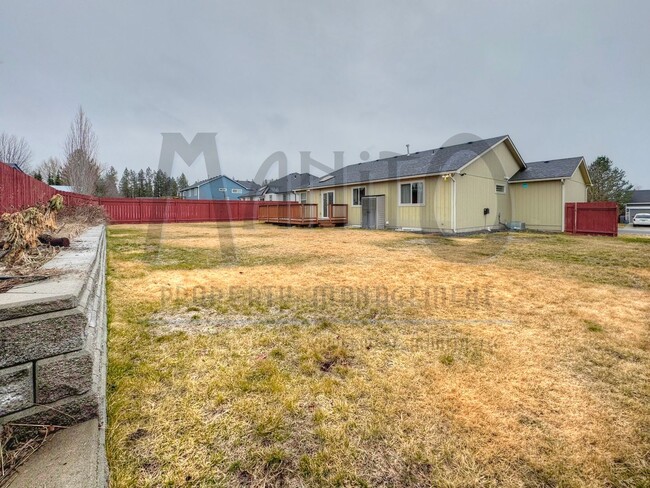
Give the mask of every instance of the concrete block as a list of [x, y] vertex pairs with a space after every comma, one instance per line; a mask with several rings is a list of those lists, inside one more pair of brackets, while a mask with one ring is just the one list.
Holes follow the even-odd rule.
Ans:
[[80, 302], [81, 295], [88, 283], [88, 276], [101, 266], [105, 253], [104, 226], [99, 226], [90, 230], [85, 234], [74, 240], [70, 248], [59, 254], [41, 268], [61, 273], [46, 280], [17, 286], [0, 295], [0, 321], [10, 320], [39, 314], [50, 313], [55, 311], [72, 309], [78, 306], [83, 306]]
[[68, 311], [58, 312], [0, 322], [0, 367], [4, 367], [70, 352], [82, 349], [84, 343], [86, 320], [85, 314], [78, 309]]
[[0, 370], [0, 417], [17, 411], [31, 407], [34, 403], [33, 384], [33, 377], [32, 364], [28, 363], [10, 368]]
[[99, 406], [97, 394], [92, 390], [81, 395], [65, 398], [49, 404], [41, 405], [35, 405], [27, 409], [0, 418], [0, 424], [19, 423], [23, 426], [14, 425], [13, 434], [18, 440], [30, 438], [36, 434], [42, 425], [70, 426], [90, 419], [99, 417]]
[[43, 404], [50, 403], [65, 397], [82, 394], [91, 389], [92, 382], [93, 359], [89, 351], [76, 352], [36, 361], [36, 403]]

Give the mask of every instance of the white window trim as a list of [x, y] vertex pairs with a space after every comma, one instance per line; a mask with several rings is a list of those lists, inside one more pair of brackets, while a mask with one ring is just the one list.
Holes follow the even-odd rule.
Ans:
[[232, 194], [242, 194], [243, 192], [243, 190], [242, 189], [232, 188], [231, 191]]
[[354, 190], [357, 189], [363, 189], [366, 191], [367, 191], [367, 187], [365, 186], [356, 186], [351, 188], [351, 207], [361, 207], [361, 199], [359, 199], [360, 203], [356, 205], [354, 203]]
[[[498, 195], [503, 195], [507, 194], [507, 190], [508, 186], [507, 183], [495, 183], [495, 193]], [[504, 190], [503, 192], [499, 192], [496, 187], [498, 186], [503, 186]]]
[[227, 192], [227, 188], [219, 188], [218, 191], [221, 192]]
[[[422, 207], [426, 206], [426, 189], [425, 180], [411, 180], [407, 181], [397, 181], [397, 197], [398, 207]], [[422, 183], [422, 203], [401, 203], [401, 186], [405, 184], [413, 184], [416, 183]]]

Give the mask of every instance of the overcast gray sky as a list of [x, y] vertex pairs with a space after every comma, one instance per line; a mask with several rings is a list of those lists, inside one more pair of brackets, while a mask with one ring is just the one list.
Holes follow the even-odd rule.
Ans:
[[413, 151], [437, 147], [457, 133], [472, 133], [484, 138], [509, 133], [526, 161], [584, 155], [589, 161], [604, 153], [627, 172], [631, 183], [650, 189], [650, 167], [644, 142], [649, 134], [650, 84], [650, 1], [508, 1], [482, 2], [448, 1], [426, 2], [347, 1], [147, 2], [0, 1], [0, 130], [25, 137], [33, 148], [33, 165], [50, 156], [61, 156], [63, 142], [77, 105], [83, 105], [99, 136], [101, 162], [123, 168], [157, 167], [163, 132], [180, 132], [190, 141], [196, 132], [216, 132], [223, 173], [241, 178], [253, 177], [261, 163], [274, 151], [285, 151], [291, 169], [299, 169], [299, 151], [312, 151], [314, 159], [333, 166], [333, 151], [345, 151], [345, 164], [357, 163], [363, 150], [375, 159], [381, 151], [403, 152], [407, 142]]

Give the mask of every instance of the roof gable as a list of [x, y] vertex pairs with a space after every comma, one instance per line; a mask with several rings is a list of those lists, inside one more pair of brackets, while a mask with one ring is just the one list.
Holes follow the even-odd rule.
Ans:
[[218, 175], [218, 176], [195, 182], [195, 183], [179, 190], [181, 192], [194, 188], [198, 188], [202, 186], [216, 181], [220, 179], [226, 179], [242, 189], [243, 190], [249, 190], [247, 188], [237, 181], [224, 175]]

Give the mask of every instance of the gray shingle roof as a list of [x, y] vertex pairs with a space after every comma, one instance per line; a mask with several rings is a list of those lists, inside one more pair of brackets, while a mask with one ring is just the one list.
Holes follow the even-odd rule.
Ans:
[[633, 194], [630, 203], [650, 203], [650, 190], [636, 190]]
[[268, 193], [284, 193], [298, 190], [299, 189], [309, 187], [315, 185], [319, 180], [319, 178], [308, 173], [293, 173], [268, 183]]
[[535, 180], [553, 179], [570, 178], [573, 174], [580, 163], [584, 159], [581, 157], [568, 158], [527, 163], [527, 167], [521, 170], [508, 180], [511, 182]]
[[381, 180], [386, 180], [411, 177], [432, 174], [442, 174], [456, 171], [499, 142], [507, 138], [507, 135], [444, 147], [373, 161], [350, 165], [333, 172], [317, 180], [311, 187], [326, 187]]
[[267, 193], [287, 193], [312, 186], [318, 182], [319, 178], [308, 173], [299, 173], [295, 172], [273, 181], [272, 181], [256, 190], [245, 193], [242, 197], [259, 197]]
[[217, 176], [203, 180], [197, 181], [195, 183], [184, 188], [179, 189], [179, 193], [190, 189], [195, 188], [205, 184], [216, 180], [220, 178], [226, 178], [242, 187], [243, 190], [249, 190], [242, 183], [227, 176], [223, 175], [217, 175]]
[[262, 186], [251, 180], [235, 180], [236, 182], [247, 189], [247, 190], [252, 191], [258, 190], [258, 189]]

